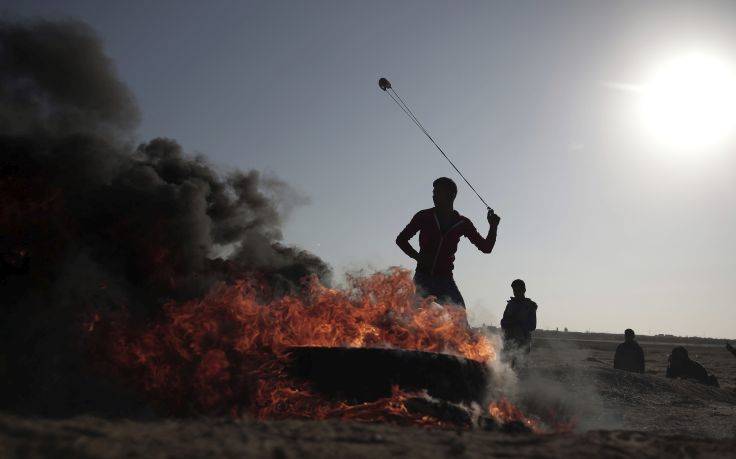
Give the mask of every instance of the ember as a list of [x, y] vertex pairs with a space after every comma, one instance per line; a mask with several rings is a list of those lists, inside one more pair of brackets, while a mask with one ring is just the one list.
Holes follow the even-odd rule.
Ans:
[[508, 424], [513, 422], [517, 422], [530, 429], [536, 432], [542, 431], [538, 422], [524, 415], [521, 410], [514, 405], [505, 398], [501, 398], [498, 402], [494, 402], [489, 405], [488, 414], [500, 424]]

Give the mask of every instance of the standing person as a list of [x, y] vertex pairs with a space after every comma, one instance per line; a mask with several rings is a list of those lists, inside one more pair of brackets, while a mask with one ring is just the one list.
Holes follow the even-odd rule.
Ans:
[[[486, 238], [480, 235], [471, 221], [454, 210], [454, 201], [457, 194], [457, 186], [450, 178], [442, 177], [433, 181], [433, 195], [434, 207], [417, 212], [396, 238], [396, 243], [402, 251], [417, 262], [414, 279], [418, 292], [424, 296], [434, 295], [440, 303], [448, 302], [465, 308], [464, 300], [453, 278], [454, 259], [460, 237], [465, 235], [482, 253], [491, 253], [495, 244], [500, 217], [494, 213], [492, 209], [488, 209], [487, 218], [490, 226]], [[415, 250], [409, 241], [419, 231], [419, 251]]]
[[625, 329], [625, 341], [618, 346], [615, 353], [614, 362], [614, 368], [631, 372], [644, 373], [645, 369], [645, 362], [643, 350], [635, 339], [635, 332], [631, 329]]
[[517, 279], [512, 282], [513, 297], [508, 300], [501, 322], [501, 327], [504, 333], [504, 347], [506, 351], [520, 349], [527, 353], [531, 351], [531, 341], [532, 333], [536, 328], [536, 312], [538, 307], [536, 303], [530, 299], [525, 297], [526, 289], [525, 283], [522, 279]]

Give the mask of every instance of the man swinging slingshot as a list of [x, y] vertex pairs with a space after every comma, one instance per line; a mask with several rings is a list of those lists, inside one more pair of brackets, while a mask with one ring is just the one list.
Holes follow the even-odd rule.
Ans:
[[[423, 126], [414, 113], [398, 94], [386, 78], [379, 78], [378, 86], [389, 96], [429, 139], [487, 208], [487, 218], [490, 226], [486, 238], [480, 235], [471, 221], [454, 210], [454, 200], [457, 194], [457, 186], [451, 179], [444, 177], [439, 178], [433, 182], [433, 199], [435, 206], [418, 212], [395, 240], [397, 245], [410, 257], [418, 261], [414, 280], [419, 293], [425, 296], [433, 295], [441, 302], [448, 302], [465, 307], [464, 300], [453, 278], [454, 258], [461, 235], [465, 236], [482, 252], [491, 253], [495, 244], [500, 219]], [[419, 251], [414, 250], [409, 240], [419, 231]]]
[[[418, 292], [424, 296], [433, 295], [442, 303], [450, 303], [465, 307], [463, 298], [453, 278], [454, 259], [461, 236], [466, 236], [482, 253], [491, 253], [495, 244], [500, 217], [488, 208], [487, 218], [490, 226], [486, 238], [481, 236], [471, 221], [454, 210], [453, 204], [457, 193], [457, 186], [450, 178], [442, 177], [433, 182], [433, 199], [435, 207], [418, 211], [396, 239], [397, 245], [410, 257], [418, 261], [414, 278]], [[419, 252], [413, 248], [409, 241], [419, 231]]]

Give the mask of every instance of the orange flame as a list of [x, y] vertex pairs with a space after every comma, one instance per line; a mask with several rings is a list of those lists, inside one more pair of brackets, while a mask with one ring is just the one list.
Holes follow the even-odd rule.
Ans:
[[303, 291], [268, 302], [260, 300], [267, 288], [256, 276], [249, 276], [231, 285], [220, 284], [203, 298], [181, 303], [166, 303], [161, 319], [141, 330], [133, 327], [126, 318], [101, 323], [98, 315], [87, 328], [95, 344], [96, 355], [105, 357], [108, 370], [119, 373], [155, 401], [172, 412], [229, 413], [236, 415], [247, 412], [260, 419], [294, 417], [321, 419], [334, 417], [367, 421], [400, 421], [423, 425], [442, 425], [441, 421], [410, 413], [404, 403], [412, 395], [395, 388], [390, 398], [354, 405], [332, 400], [310, 392], [306, 384], [294, 380], [286, 374], [287, 348], [296, 346], [359, 347], [389, 347], [452, 354], [487, 363], [497, 357], [492, 345], [485, 336], [467, 327], [464, 309], [434, 304], [433, 300], [418, 298], [408, 270], [392, 269], [364, 277], [353, 277], [345, 290], [326, 288], [313, 277], [306, 282]]
[[489, 405], [488, 412], [491, 417], [501, 424], [517, 421], [522, 423], [536, 433], [541, 431], [541, 429], [538, 422], [524, 415], [522, 411], [505, 398], [501, 398], [498, 402], [493, 402]]

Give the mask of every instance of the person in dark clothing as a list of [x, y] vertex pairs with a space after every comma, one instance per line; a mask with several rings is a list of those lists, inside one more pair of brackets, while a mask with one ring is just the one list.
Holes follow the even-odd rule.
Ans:
[[644, 373], [645, 369], [644, 353], [641, 347], [635, 339], [635, 332], [631, 329], [625, 329], [625, 341], [618, 346], [615, 353], [614, 362], [614, 368], [631, 372]]
[[666, 372], [666, 377], [671, 378], [692, 379], [702, 384], [719, 387], [719, 384], [715, 376], [709, 375], [704, 367], [700, 364], [690, 359], [687, 351], [683, 346], [678, 346], [673, 349], [669, 358], [669, 363]]
[[726, 349], [729, 351], [736, 357], [736, 350], [730, 343], [726, 343]]
[[508, 300], [501, 322], [501, 327], [504, 333], [504, 349], [508, 351], [516, 349], [520, 349], [527, 353], [531, 351], [531, 341], [532, 333], [536, 328], [536, 312], [538, 307], [536, 303], [530, 299], [525, 297], [526, 288], [524, 281], [520, 279], [515, 279], [511, 285], [514, 296]]
[[[423, 296], [435, 296], [440, 303], [451, 303], [465, 308], [463, 298], [453, 278], [454, 257], [461, 236], [466, 237], [483, 253], [491, 253], [495, 244], [500, 217], [489, 208], [487, 217], [490, 227], [486, 237], [481, 236], [471, 221], [457, 212], [453, 207], [457, 191], [457, 185], [449, 178], [441, 177], [433, 182], [433, 195], [434, 207], [419, 211], [397, 237], [395, 241], [402, 251], [417, 262], [414, 280], [419, 294]], [[416, 251], [409, 241], [419, 231], [419, 251]]]

